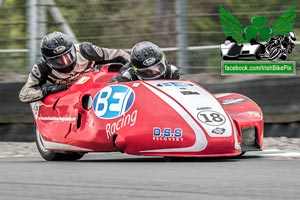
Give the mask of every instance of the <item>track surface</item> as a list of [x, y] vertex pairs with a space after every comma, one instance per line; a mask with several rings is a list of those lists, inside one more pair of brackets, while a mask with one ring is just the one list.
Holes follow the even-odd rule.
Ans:
[[0, 194], [1, 200], [12, 200], [19, 199], [26, 200], [41, 199], [45, 200], [56, 199], [107, 199], [111, 200], [130, 199], [181, 199], [208, 199], [212, 200], [216, 199], [261, 200], [277, 200], [300, 199], [300, 153], [287, 151], [266, 150], [268, 151], [250, 153], [241, 158], [213, 158], [206, 159], [167, 161], [161, 158], [130, 156], [118, 153], [109, 153], [87, 154], [82, 160], [75, 162], [45, 162], [38, 154], [24, 155], [10, 155], [0, 157]]

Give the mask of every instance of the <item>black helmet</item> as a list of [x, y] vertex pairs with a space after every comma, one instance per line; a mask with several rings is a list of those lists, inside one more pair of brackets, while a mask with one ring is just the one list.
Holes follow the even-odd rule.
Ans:
[[162, 50], [156, 45], [150, 42], [144, 41], [137, 44], [132, 48], [131, 55], [131, 61], [134, 70], [139, 79], [146, 80], [157, 79], [161, 77], [165, 73], [166, 69], [166, 62], [164, 54]]
[[65, 72], [71, 71], [75, 67], [76, 61], [76, 52], [74, 44], [69, 36], [60, 32], [54, 32], [44, 36], [41, 43], [41, 50], [43, 58], [44, 58], [49, 66], [57, 70]]

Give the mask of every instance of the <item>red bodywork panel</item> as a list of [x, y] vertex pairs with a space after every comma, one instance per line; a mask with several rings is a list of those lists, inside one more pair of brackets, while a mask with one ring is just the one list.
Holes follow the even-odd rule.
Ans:
[[36, 124], [46, 149], [60, 151], [85, 152], [98, 152], [121, 151], [129, 154], [155, 156], [181, 156], [185, 157], [202, 156], [232, 156], [241, 154], [242, 128], [255, 127], [257, 144], [261, 150], [263, 142], [263, 116], [260, 108], [254, 101], [240, 94], [217, 94], [213, 95], [197, 84], [190, 81], [174, 80], [140, 81], [121, 83], [108, 83], [109, 79], [116, 74], [116, 66], [106, 65], [97, 72], [92, 72], [82, 75], [68, 90], [50, 95], [40, 102], [36, 102], [31, 104]]

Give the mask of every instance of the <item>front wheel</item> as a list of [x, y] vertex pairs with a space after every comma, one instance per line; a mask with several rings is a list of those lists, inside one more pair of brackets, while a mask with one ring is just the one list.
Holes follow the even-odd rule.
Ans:
[[51, 150], [47, 150], [44, 146], [43, 141], [37, 127], [35, 127], [36, 137], [36, 145], [41, 157], [48, 161], [74, 161], [79, 159], [83, 157], [84, 153], [70, 152], [56, 152]]
[[270, 51], [268, 59], [271, 61], [273, 61], [280, 57], [281, 53], [282, 55], [282, 50], [278, 47], [274, 48], [273, 47]]

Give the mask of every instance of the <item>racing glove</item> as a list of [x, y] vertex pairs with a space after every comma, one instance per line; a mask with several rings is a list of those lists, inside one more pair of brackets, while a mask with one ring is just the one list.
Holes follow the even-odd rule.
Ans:
[[65, 85], [61, 84], [57, 85], [47, 85], [42, 87], [42, 92], [43, 96], [46, 96], [50, 94], [55, 93], [66, 90], [67, 89], [69, 88]]

